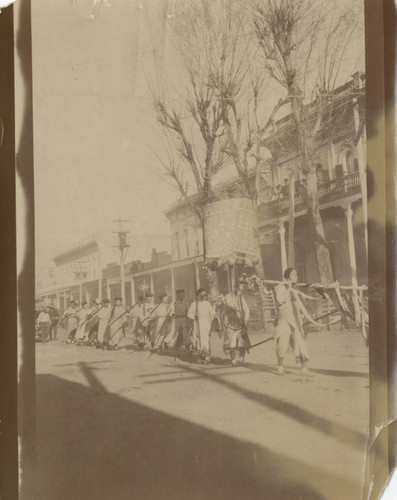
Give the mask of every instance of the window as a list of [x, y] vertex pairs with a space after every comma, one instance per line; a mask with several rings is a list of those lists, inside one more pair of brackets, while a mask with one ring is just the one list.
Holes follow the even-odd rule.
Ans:
[[199, 233], [197, 229], [195, 231], [195, 242], [196, 250], [196, 254], [197, 256], [200, 252], [199, 234]]
[[346, 166], [347, 174], [349, 174], [355, 172], [355, 164], [353, 152], [349, 150], [349, 151], [346, 152]]
[[341, 164], [339, 164], [335, 166], [335, 177], [338, 178], [342, 178], [344, 174], [343, 173], [343, 165]]
[[329, 180], [329, 176], [328, 172], [322, 165], [318, 163], [316, 166], [317, 184], [320, 186], [326, 184]]
[[190, 255], [189, 246], [188, 235], [188, 231], [186, 228], [184, 231], [185, 242], [186, 250], [186, 256], [189, 257]]

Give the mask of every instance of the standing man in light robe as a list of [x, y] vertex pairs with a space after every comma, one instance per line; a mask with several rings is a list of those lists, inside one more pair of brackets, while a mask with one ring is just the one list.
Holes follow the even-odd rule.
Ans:
[[39, 327], [40, 337], [43, 344], [49, 340], [51, 324], [51, 320], [48, 307], [44, 307], [40, 312], [38, 317], [37, 319], [37, 323]]
[[76, 313], [78, 312], [77, 303], [73, 300], [71, 300], [69, 308], [65, 312], [63, 318], [67, 320], [67, 324], [66, 328], [67, 330], [68, 338], [67, 342], [73, 344], [76, 331], [78, 325], [78, 321]]
[[292, 287], [298, 281], [297, 271], [293, 268], [288, 268], [284, 273], [284, 283], [280, 283], [275, 289], [275, 294], [278, 312], [278, 322], [275, 331], [275, 344], [278, 362], [278, 374], [285, 375], [284, 364], [284, 360], [289, 349], [291, 340], [294, 347], [294, 351], [296, 362], [301, 364], [301, 374], [311, 376], [314, 374], [308, 370], [307, 363], [310, 358], [304, 335], [302, 321], [300, 313], [300, 299], [296, 290]]
[[211, 361], [210, 356], [211, 351], [210, 346], [210, 337], [213, 321], [215, 319], [216, 315], [215, 311], [208, 300], [208, 294], [206, 290], [201, 288], [196, 291], [196, 299], [189, 308], [188, 313], [188, 317], [194, 321], [193, 337], [199, 351], [200, 361], [207, 364]]
[[114, 349], [118, 350], [121, 339], [123, 335], [123, 326], [126, 320], [126, 310], [122, 303], [122, 297], [116, 297], [115, 304], [113, 308], [113, 312], [112, 319], [110, 322], [109, 332], [110, 338], [109, 344], [114, 347]]
[[152, 313], [158, 307], [154, 305], [153, 298], [154, 294], [149, 292], [145, 294], [145, 300], [143, 304], [143, 313], [144, 317], [142, 322], [143, 332], [143, 337], [142, 341], [145, 343], [149, 340], [151, 345], [154, 346], [154, 339], [156, 328], [156, 318], [154, 318]]
[[86, 332], [84, 340], [88, 345], [95, 345], [97, 340], [98, 324], [99, 320], [96, 316], [97, 311], [102, 307], [98, 299], [95, 299], [92, 304], [88, 311], [88, 317]]
[[110, 300], [106, 298], [103, 301], [103, 307], [95, 315], [99, 318], [98, 335], [98, 347], [106, 348], [107, 339], [105, 338], [106, 332], [112, 313], [112, 309], [110, 306]]
[[165, 347], [173, 347], [175, 355], [178, 353], [180, 347], [184, 347], [186, 351], [190, 350], [192, 342], [192, 330], [189, 326], [191, 322], [187, 315], [189, 309], [185, 299], [185, 289], [178, 289], [176, 292], [176, 300], [173, 306], [171, 314], [173, 315], [173, 325], [171, 325], [170, 332], [164, 340]]
[[83, 340], [85, 333], [87, 325], [86, 320], [89, 314], [88, 305], [86, 301], [83, 301], [81, 305], [81, 309], [77, 312], [76, 311], [76, 315], [78, 322], [78, 326], [76, 330], [75, 341], [76, 345], [82, 345]]
[[156, 309], [152, 313], [152, 317], [157, 319], [154, 329], [152, 340], [152, 346], [161, 346], [168, 335], [170, 328], [170, 324], [172, 309], [171, 305], [168, 298], [167, 294], [159, 295], [160, 303]]

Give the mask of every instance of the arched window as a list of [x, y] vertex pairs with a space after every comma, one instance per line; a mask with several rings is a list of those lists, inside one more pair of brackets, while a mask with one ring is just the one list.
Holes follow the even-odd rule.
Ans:
[[199, 232], [197, 228], [195, 231], [195, 241], [196, 255], [199, 255], [200, 253], [200, 247], [199, 236]]
[[189, 243], [188, 236], [188, 230], [186, 229], [184, 229], [185, 246], [186, 250], [186, 256], [189, 257], [190, 255]]
[[317, 184], [320, 186], [326, 184], [329, 180], [329, 175], [328, 170], [326, 170], [319, 162], [316, 166]]
[[356, 166], [355, 164], [353, 152], [350, 150], [349, 149], [346, 153], [346, 173], [348, 174], [352, 173], [356, 171]]

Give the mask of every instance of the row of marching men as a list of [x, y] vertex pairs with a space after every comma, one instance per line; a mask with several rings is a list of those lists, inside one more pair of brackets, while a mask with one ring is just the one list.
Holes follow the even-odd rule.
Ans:
[[164, 294], [159, 296], [160, 302], [155, 306], [151, 292], [139, 297], [137, 303], [128, 309], [124, 307], [121, 297], [117, 297], [111, 306], [109, 299], [93, 302], [90, 308], [85, 301], [80, 305], [73, 300], [60, 320], [60, 324], [65, 321], [68, 334], [68, 342], [78, 345], [91, 345], [104, 350], [119, 349], [123, 338], [129, 331], [136, 348], [154, 350], [172, 353], [177, 356], [181, 350], [189, 354], [197, 353], [199, 362], [207, 364], [211, 361], [211, 333], [216, 332], [224, 337], [224, 350], [229, 353], [234, 367], [238, 361], [244, 362], [246, 352], [250, 345], [247, 330], [249, 318], [249, 308], [242, 294], [244, 283], [238, 283], [233, 291], [220, 297], [215, 307], [208, 301], [208, 291], [204, 288], [197, 289], [195, 299], [190, 305], [186, 300], [184, 289], [177, 290], [175, 300]]

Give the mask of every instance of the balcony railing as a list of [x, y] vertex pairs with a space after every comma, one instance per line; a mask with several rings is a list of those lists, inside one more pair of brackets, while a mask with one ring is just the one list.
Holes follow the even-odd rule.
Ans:
[[[330, 180], [318, 186], [319, 197], [321, 207], [321, 203], [333, 198], [337, 199], [349, 195], [352, 191], [356, 191], [360, 186], [360, 172], [355, 172], [350, 174]], [[278, 198], [267, 202], [262, 203], [258, 206], [259, 216], [262, 219], [271, 217], [275, 217], [285, 212], [288, 212], [289, 206], [289, 200], [288, 196], [282, 196]], [[305, 201], [302, 195], [296, 192], [295, 197], [295, 212], [305, 208]]]

